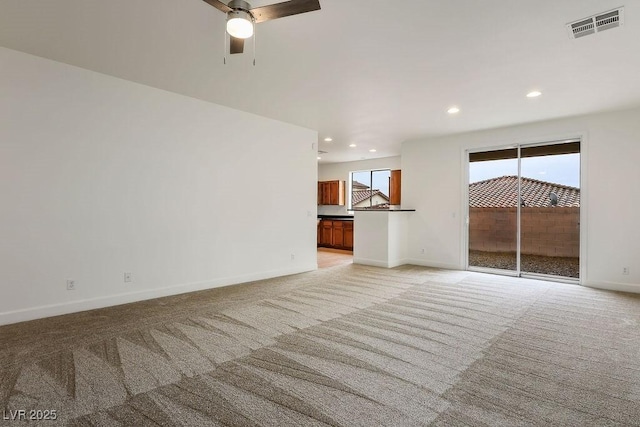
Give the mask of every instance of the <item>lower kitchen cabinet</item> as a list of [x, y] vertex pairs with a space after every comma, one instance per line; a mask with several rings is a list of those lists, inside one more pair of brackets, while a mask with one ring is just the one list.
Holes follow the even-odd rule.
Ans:
[[318, 246], [332, 247], [333, 243], [333, 221], [329, 220], [322, 220], [319, 225], [318, 242]]
[[317, 245], [320, 247], [327, 247], [340, 249], [353, 250], [353, 221], [333, 220], [328, 220], [322, 219], [318, 226], [318, 241]]
[[354, 232], [353, 221], [344, 221], [343, 227], [344, 227], [343, 235], [344, 239], [344, 247], [350, 250], [353, 250], [354, 234]]

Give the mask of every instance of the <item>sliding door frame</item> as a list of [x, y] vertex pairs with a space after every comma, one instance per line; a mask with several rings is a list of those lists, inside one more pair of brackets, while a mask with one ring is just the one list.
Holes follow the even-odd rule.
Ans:
[[[517, 277], [530, 278], [574, 284], [586, 284], [586, 276], [587, 238], [586, 234], [587, 216], [586, 212], [587, 200], [587, 178], [586, 171], [587, 137], [586, 132], [561, 137], [549, 138], [517, 143], [508, 143], [494, 146], [468, 147], [462, 149], [463, 155], [463, 222], [462, 245], [464, 266], [467, 271], [471, 271]], [[579, 141], [580, 145], [580, 214], [579, 278], [572, 278], [568, 277], [525, 272], [521, 272], [521, 208], [520, 203], [516, 203], [517, 230], [516, 271], [469, 266], [469, 178], [470, 154], [509, 149], [517, 149], [517, 169], [518, 177], [521, 177], [521, 152], [522, 148], [538, 147], [561, 144]], [[521, 180], [518, 178], [517, 201], [521, 196]]]

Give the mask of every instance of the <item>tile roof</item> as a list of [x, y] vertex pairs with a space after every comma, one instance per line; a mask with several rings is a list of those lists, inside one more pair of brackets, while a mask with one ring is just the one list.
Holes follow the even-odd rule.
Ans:
[[[516, 207], [517, 197], [517, 176], [503, 176], [473, 183], [469, 185], [469, 207]], [[534, 207], [551, 207], [549, 194], [553, 191], [558, 197], [557, 207], [571, 207], [580, 206], [580, 189], [572, 187], [523, 177], [521, 181], [521, 193], [525, 206]]]
[[352, 186], [353, 190], [359, 190], [367, 189], [371, 188], [367, 185], [354, 180], [352, 183]]
[[352, 190], [352, 206], [360, 203], [363, 201], [373, 197], [373, 196], [378, 195], [385, 199], [385, 200], [389, 201], [388, 196], [383, 193], [379, 190], [376, 189], [372, 190], [367, 189], [363, 190]]

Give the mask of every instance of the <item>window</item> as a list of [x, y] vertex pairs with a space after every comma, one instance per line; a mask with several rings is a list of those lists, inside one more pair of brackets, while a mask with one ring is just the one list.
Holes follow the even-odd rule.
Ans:
[[359, 209], [389, 209], [390, 169], [381, 169], [379, 170], [371, 170], [351, 172], [349, 182], [349, 201], [348, 210]]

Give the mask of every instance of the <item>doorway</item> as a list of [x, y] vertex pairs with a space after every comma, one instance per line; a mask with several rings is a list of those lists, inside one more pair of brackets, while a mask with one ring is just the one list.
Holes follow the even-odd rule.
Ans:
[[580, 141], [576, 139], [542, 144], [524, 144], [479, 151], [468, 151], [468, 195], [467, 268], [471, 270], [518, 276], [535, 276], [566, 281], [578, 281], [580, 269]]

